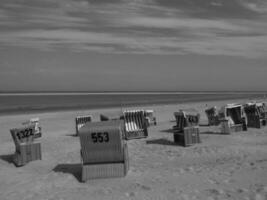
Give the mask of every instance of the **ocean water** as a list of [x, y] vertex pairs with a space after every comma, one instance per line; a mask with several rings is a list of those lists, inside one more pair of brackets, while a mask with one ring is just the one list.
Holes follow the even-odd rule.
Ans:
[[181, 93], [54, 93], [50, 93], [41, 94], [43, 93], [9, 94], [0, 94], [0, 114], [5, 114], [39, 112], [62, 110], [74, 110], [98, 108], [116, 107], [120, 107], [124, 108], [132, 106], [145, 105], [168, 104], [215, 100], [247, 98], [251, 99], [256, 98], [263, 98], [266, 93], [222, 93], [224, 92], [216, 93], [208, 93], [192, 92], [190, 93], [185, 92]]

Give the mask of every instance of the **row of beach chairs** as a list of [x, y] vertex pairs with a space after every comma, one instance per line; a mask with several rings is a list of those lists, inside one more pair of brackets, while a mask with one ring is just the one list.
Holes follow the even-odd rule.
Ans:
[[[92, 122], [92, 115], [77, 116], [75, 120], [76, 135], [79, 136], [81, 148], [81, 162], [82, 170], [81, 181], [87, 181], [87, 179], [125, 176], [129, 169], [129, 160], [127, 140], [148, 137], [148, 127], [156, 124], [156, 119], [153, 114], [153, 111], [139, 110], [126, 110], [120, 116], [112, 117], [104, 115], [100, 115], [100, 121], [96, 122]], [[42, 135], [38, 117], [22, 124], [20, 128], [10, 130], [16, 148], [14, 158], [14, 163], [18, 166], [22, 166], [31, 161], [41, 159], [41, 144], [39, 139]], [[238, 104], [229, 104], [222, 107], [218, 112], [216, 108], [213, 109], [213, 114], [208, 116], [216, 117], [216, 119], [209, 120], [214, 125], [221, 125], [222, 129], [222, 133], [228, 134], [235, 131], [246, 130], [247, 120], [251, 118], [255, 120], [252, 116], [245, 117], [259, 112], [261, 123], [266, 120], [266, 110], [264, 104], [253, 104], [253, 108], [249, 103], [248, 107]], [[174, 112], [175, 124], [173, 127], [173, 138], [175, 143], [187, 147], [201, 142], [199, 128], [200, 114], [193, 110], [187, 111], [182, 110]], [[254, 106], [261, 106], [255, 113]]]
[[267, 125], [267, 108], [265, 104], [266, 103], [259, 102], [261, 103], [251, 102], [250, 103], [242, 104], [228, 104], [224, 106], [219, 110], [215, 107], [210, 108], [205, 110], [208, 119], [209, 125], [213, 126], [214, 125], [216, 126], [221, 124], [222, 126], [222, 132], [229, 133], [244, 130], [244, 131], [248, 128], [260, 128]]

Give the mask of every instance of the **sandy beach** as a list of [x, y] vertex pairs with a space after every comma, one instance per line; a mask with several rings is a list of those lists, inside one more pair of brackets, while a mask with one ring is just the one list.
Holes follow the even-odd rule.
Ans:
[[[128, 141], [130, 161], [130, 169], [126, 177], [121, 178], [89, 180], [85, 183], [80, 182], [81, 170], [80, 146], [79, 138], [73, 136], [75, 132], [74, 118], [78, 115], [89, 114], [93, 115], [93, 121], [98, 121], [101, 113], [115, 115], [121, 112], [120, 108], [97, 109], [80, 111], [69, 111], [11, 115], [0, 116], [0, 200], [72, 200], [76, 199], [83, 200], [93, 199], [97, 200], [110, 199], [118, 200], [131, 199], [144, 199], [215, 200], [223, 199], [250, 200], [267, 200], [267, 127], [260, 129], [250, 128], [245, 132], [240, 132], [229, 135], [221, 135], [218, 127], [200, 126], [202, 143], [189, 147], [184, 147], [174, 144], [171, 129], [175, 122], [173, 112], [182, 109], [196, 109], [201, 115], [201, 124], [207, 124], [207, 119], [204, 113], [206, 106], [221, 106], [225, 104], [234, 102], [243, 103], [248, 99], [213, 101], [154, 106], [143, 106], [144, 109], [153, 109], [158, 122], [157, 126], [149, 127], [148, 138]], [[42, 160], [31, 162], [24, 166], [18, 168], [11, 162], [15, 147], [10, 134], [9, 129], [17, 126], [26, 120], [33, 117], [39, 117], [43, 134], [41, 139], [42, 147]]]

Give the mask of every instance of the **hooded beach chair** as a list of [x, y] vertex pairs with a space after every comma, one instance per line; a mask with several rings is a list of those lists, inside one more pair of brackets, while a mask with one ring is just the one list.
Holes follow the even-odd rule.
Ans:
[[195, 111], [186, 111], [180, 110], [179, 112], [175, 112], [174, 115], [176, 120], [176, 124], [173, 128], [174, 134], [174, 142], [186, 147], [186, 146], [190, 146], [197, 143], [200, 143], [199, 126], [200, 114]]
[[22, 123], [22, 125], [26, 126], [31, 125], [35, 126], [34, 127], [34, 138], [38, 138], [42, 136], [41, 128], [39, 120], [39, 118], [31, 118], [31, 119]]
[[216, 126], [220, 124], [220, 122], [218, 112], [216, 106], [209, 108], [205, 110], [206, 115], [207, 115], [209, 126]]
[[243, 106], [240, 104], [227, 104], [221, 108], [219, 112], [219, 116], [221, 124], [221, 130], [223, 134], [230, 134], [233, 132], [246, 131], [247, 129], [247, 121]]
[[247, 120], [247, 126], [250, 127], [257, 128], [261, 128], [262, 126], [266, 126], [267, 116], [267, 110], [264, 103], [258, 103], [254, 102], [252, 103], [248, 103], [244, 105], [244, 110], [246, 114]]
[[100, 178], [119, 177], [124, 176], [127, 174], [129, 167], [128, 149], [127, 144], [125, 140], [125, 128], [123, 120], [111, 120], [107, 121], [87, 123], [79, 130], [79, 134], [81, 147], [82, 175], [81, 179], [83, 182], [89, 179]]
[[146, 123], [145, 116], [145, 111], [143, 110], [127, 110], [123, 112], [123, 116], [125, 124], [126, 134], [126, 138], [127, 140], [132, 139], [144, 138], [148, 136], [147, 121]]
[[35, 126], [34, 124], [30, 124], [23, 127], [11, 129], [10, 132], [12, 137], [15, 144], [15, 152], [13, 160], [16, 166], [22, 166], [26, 164], [31, 161], [37, 160], [41, 160], [41, 143], [33, 140], [36, 138], [35, 133]]
[[92, 116], [90, 115], [85, 115], [83, 116], [77, 116], [75, 119], [76, 137], [79, 133], [79, 131], [81, 127], [85, 125], [85, 123], [93, 121], [92, 120]]
[[157, 124], [156, 117], [154, 115], [154, 111], [152, 110], [145, 110], [144, 112], [145, 118], [147, 125], [147, 126], [156, 125]]

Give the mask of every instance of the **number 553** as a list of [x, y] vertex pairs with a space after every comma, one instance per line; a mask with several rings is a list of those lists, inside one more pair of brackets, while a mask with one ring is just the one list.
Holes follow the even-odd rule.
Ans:
[[91, 136], [93, 143], [98, 143], [109, 142], [109, 136], [108, 132], [95, 132], [91, 133]]

